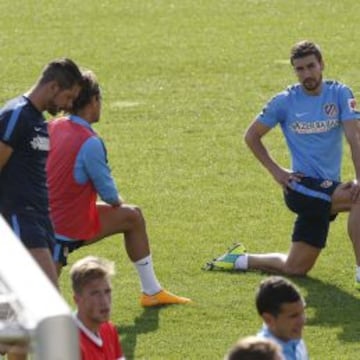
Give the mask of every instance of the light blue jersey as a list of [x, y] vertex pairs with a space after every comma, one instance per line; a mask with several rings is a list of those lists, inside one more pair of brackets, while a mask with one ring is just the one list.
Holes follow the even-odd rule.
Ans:
[[[82, 145], [76, 158], [74, 169], [74, 177], [78, 184], [84, 184], [91, 181], [100, 197], [103, 201], [109, 204], [117, 203], [119, 200], [119, 194], [114, 180], [111, 174], [111, 171], [107, 161], [107, 155], [105, 146], [102, 140], [95, 134], [87, 139]], [[75, 115], [71, 115], [70, 120], [89, 129], [92, 129], [91, 125], [83, 119]]]
[[262, 328], [257, 335], [257, 337], [266, 338], [274, 341], [279, 344], [282, 349], [283, 357], [284, 355], [285, 360], [309, 360], [309, 358], [305, 343], [302, 339], [296, 340], [283, 341], [275, 336], [269, 329], [265, 324]]
[[343, 130], [342, 123], [349, 120], [360, 119], [360, 115], [355, 109], [355, 100], [351, 90], [345, 85], [335, 81], [324, 81], [320, 95], [308, 95], [300, 84], [293, 85], [274, 97], [257, 117], [258, 121], [271, 128], [279, 124], [286, 139], [291, 155], [291, 167], [294, 172], [299, 172], [311, 177], [339, 181], [340, 177], [342, 153], [342, 138]]

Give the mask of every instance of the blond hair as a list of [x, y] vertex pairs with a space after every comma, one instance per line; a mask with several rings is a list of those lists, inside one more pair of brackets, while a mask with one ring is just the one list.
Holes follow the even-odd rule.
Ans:
[[109, 261], [108, 260], [93, 256], [88, 256], [81, 259], [74, 263], [70, 271], [70, 276], [74, 293], [80, 294], [85, 286], [94, 279], [105, 278], [109, 279], [115, 273], [114, 268], [114, 263]]

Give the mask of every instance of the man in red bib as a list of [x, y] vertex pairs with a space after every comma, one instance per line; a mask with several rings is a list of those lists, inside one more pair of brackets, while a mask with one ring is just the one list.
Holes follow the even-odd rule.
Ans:
[[125, 360], [119, 338], [119, 335], [114, 325], [109, 321], [111, 309], [111, 289], [110, 278], [114, 272], [112, 263], [96, 257], [89, 256], [77, 261], [72, 267], [70, 273], [74, 295], [74, 300], [77, 305], [77, 310], [75, 317], [80, 333], [80, 347], [82, 360]]
[[[54, 259], [58, 265], [58, 271], [67, 261], [67, 254], [84, 245], [88, 245], [107, 237], [116, 234], [123, 233], [128, 256], [135, 266], [140, 279], [142, 291], [140, 302], [142, 306], [153, 306], [171, 304], [184, 304], [189, 303], [190, 299], [172, 294], [161, 287], [155, 275], [146, 228], [145, 220], [139, 207], [125, 203], [119, 194], [107, 162], [106, 149], [104, 143], [94, 131], [91, 125], [99, 120], [101, 109], [101, 94], [99, 86], [94, 74], [89, 71], [83, 73], [83, 86], [79, 96], [73, 105], [71, 115], [54, 120], [49, 123], [50, 149], [47, 165], [47, 171], [51, 216], [54, 225], [56, 244], [54, 252]], [[103, 202], [95, 202], [98, 194]]]

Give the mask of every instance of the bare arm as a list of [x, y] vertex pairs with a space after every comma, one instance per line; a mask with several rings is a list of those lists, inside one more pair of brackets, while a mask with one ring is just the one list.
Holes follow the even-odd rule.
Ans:
[[350, 147], [351, 151], [352, 159], [355, 171], [356, 179], [360, 183], [360, 120], [350, 120], [352, 121], [347, 121], [343, 123], [344, 131], [345, 135]]
[[12, 154], [13, 150], [10, 146], [0, 141], [0, 171], [5, 166]]
[[272, 175], [276, 182], [280, 184], [285, 190], [291, 180], [298, 180], [298, 175], [294, 174], [290, 171], [279, 166], [277, 162], [271, 157], [268, 151], [264, 145], [262, 141], [262, 137], [268, 133], [272, 129], [267, 126], [263, 124], [256, 120], [254, 120], [250, 125], [246, 131], [244, 138], [247, 145], [255, 156], [259, 161], [269, 172]]
[[354, 201], [360, 201], [360, 120], [353, 120], [344, 122], [343, 125], [345, 136], [349, 144], [356, 177], [356, 182], [352, 186], [352, 197]]

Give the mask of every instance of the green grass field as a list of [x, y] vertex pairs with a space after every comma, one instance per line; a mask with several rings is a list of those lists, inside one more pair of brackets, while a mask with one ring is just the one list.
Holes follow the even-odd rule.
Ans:
[[[191, 297], [196, 303], [192, 306], [176, 306], [159, 309], [143, 310], [138, 303], [140, 289], [136, 273], [125, 254], [122, 237], [116, 236], [71, 255], [70, 262], [91, 253], [116, 261], [117, 274], [113, 281], [114, 292], [113, 321], [118, 325], [127, 359], [221, 359], [229, 347], [240, 337], [256, 333], [262, 324], [254, 308], [254, 295], [257, 284], [267, 275], [259, 273], [235, 274], [203, 272], [199, 269], [207, 260], [222, 253], [233, 241], [243, 241], [251, 252], [284, 251], [288, 248], [293, 216], [284, 206], [280, 189], [254, 159], [243, 143], [243, 133], [248, 124], [271, 96], [296, 80], [288, 63], [289, 50], [293, 43], [308, 38], [319, 43], [323, 49], [326, 65], [325, 77], [335, 78], [348, 84], [360, 100], [359, 51], [358, 43], [360, 3], [348, 0], [320, 1], [300, 0], [145, 0], [62, 0], [2, 0], [0, 4], [0, 64], [1, 70], [0, 103], [25, 91], [36, 79], [45, 63], [58, 56], [67, 56], [96, 72], [104, 92], [103, 116], [96, 128], [107, 143], [109, 159], [121, 193], [127, 201], [141, 206], [146, 217], [156, 271], [163, 286], [174, 292]], [[360, 294], [353, 288], [354, 258], [346, 232], [346, 215], [340, 215], [331, 228], [328, 245], [308, 278], [294, 280], [306, 298], [308, 322], [304, 333], [311, 359], [356, 359], [360, 357], [360, 323], [358, 319]], [[274, 157], [286, 167], [289, 160], [280, 133], [277, 129], [265, 139]], [[67, 268], [62, 274], [61, 287], [65, 298], [72, 304]], [[344, 164], [344, 179], [353, 178], [353, 171], [347, 149]]]

